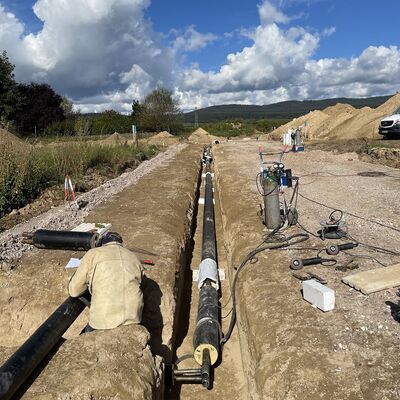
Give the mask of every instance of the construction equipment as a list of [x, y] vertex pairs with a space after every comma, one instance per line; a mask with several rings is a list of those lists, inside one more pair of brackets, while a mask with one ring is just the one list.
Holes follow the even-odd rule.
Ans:
[[[283, 189], [287, 187], [289, 188], [293, 186], [293, 180], [298, 178], [292, 177], [292, 169], [285, 169], [282, 159], [284, 152], [278, 153], [266, 153], [262, 152], [260, 147], [259, 151], [260, 163], [260, 172], [257, 177], [257, 186], [261, 186], [260, 194], [263, 196], [263, 201], [264, 205], [261, 212], [263, 217], [263, 222], [268, 229], [273, 230], [277, 230], [282, 227], [286, 220], [291, 226], [297, 223], [297, 212], [291, 203], [288, 205], [283, 195]], [[263, 157], [269, 155], [280, 154], [280, 161], [265, 161]]]
[[323, 265], [335, 265], [337, 260], [333, 259], [324, 259], [318, 256], [318, 257], [307, 258], [303, 259], [299, 258], [293, 258], [290, 263], [290, 268], [294, 270], [299, 270], [306, 266], [322, 264]]
[[327, 254], [332, 255], [336, 255], [341, 251], [346, 250], [350, 250], [358, 246], [358, 243], [354, 243], [350, 242], [348, 243], [347, 243], [336, 245], [331, 245], [327, 246], [326, 251]]
[[342, 219], [343, 217], [343, 212], [340, 210], [333, 210], [329, 216], [328, 220], [324, 220], [320, 221], [321, 229], [318, 233], [322, 240], [329, 239], [339, 239], [343, 238], [347, 236], [347, 226], [346, 222]]
[[300, 128], [297, 128], [294, 133], [294, 139], [293, 152], [300, 152], [304, 151], [304, 146], [302, 142], [302, 137]]

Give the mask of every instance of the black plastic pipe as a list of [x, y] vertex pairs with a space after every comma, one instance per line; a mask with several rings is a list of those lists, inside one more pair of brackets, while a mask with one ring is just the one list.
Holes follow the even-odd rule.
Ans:
[[[213, 194], [213, 190], [211, 170], [211, 159], [206, 157], [205, 174], [205, 184], [204, 207], [203, 232], [202, 251], [202, 260], [209, 258], [214, 259], [212, 260], [217, 261], [216, 248], [215, 223], [214, 217]], [[209, 158], [209, 153], [207, 153]]]
[[26, 235], [25, 243], [33, 244], [36, 247], [44, 249], [48, 249], [71, 250], [75, 251], [80, 250], [84, 251], [96, 247], [98, 240], [98, 234], [95, 232], [84, 232], [61, 230], [52, 230], [38, 229], [30, 237]]
[[[219, 356], [220, 346], [220, 331], [218, 301], [218, 284], [207, 277], [200, 288], [198, 311], [196, 327], [193, 338], [194, 350], [194, 358], [201, 367], [201, 382], [205, 387], [210, 388], [212, 384], [210, 371], [211, 366], [215, 364]], [[202, 251], [202, 262], [200, 266], [199, 276], [202, 267], [203, 261], [211, 268], [217, 269], [217, 260], [215, 228], [211, 166], [211, 160], [210, 149], [207, 149], [204, 154], [205, 170], [205, 191]], [[218, 270], [215, 275], [218, 277]], [[212, 278], [210, 271], [210, 278]]]
[[6, 400], [10, 399], [55, 346], [65, 332], [86, 307], [86, 303], [90, 300], [90, 295], [86, 293], [80, 298], [76, 298], [68, 297], [33, 334], [0, 368], [0, 400]]

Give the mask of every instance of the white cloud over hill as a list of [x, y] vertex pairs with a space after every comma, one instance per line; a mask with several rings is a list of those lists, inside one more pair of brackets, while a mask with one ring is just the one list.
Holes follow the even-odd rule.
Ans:
[[0, 49], [6, 49], [12, 62], [16, 64], [16, 76], [18, 80], [47, 82], [60, 93], [68, 95], [84, 111], [99, 111], [110, 108], [129, 111], [133, 98], [142, 98], [158, 85], [173, 88], [182, 105], [186, 109], [224, 103], [262, 104], [291, 99], [312, 99], [341, 96], [358, 97], [392, 93], [400, 88], [400, 51], [398, 47], [369, 46], [358, 57], [315, 59], [316, 51], [327, 36], [335, 34], [335, 27], [327, 27], [320, 33], [298, 25], [299, 17], [286, 15], [272, 0], [265, 0], [258, 7], [260, 25], [241, 31], [251, 43], [236, 53], [227, 54], [225, 63], [216, 71], [203, 71], [197, 64], [190, 67], [182, 65], [184, 54], [202, 49], [219, 38], [212, 33], [200, 33], [191, 25], [183, 31], [176, 30], [174, 39], [170, 45], [162, 44], [161, 36], [143, 14], [150, 4], [150, 0], [37, 0], [33, 10], [44, 25], [38, 33], [25, 34], [24, 24], [3, 7], [0, 0]]

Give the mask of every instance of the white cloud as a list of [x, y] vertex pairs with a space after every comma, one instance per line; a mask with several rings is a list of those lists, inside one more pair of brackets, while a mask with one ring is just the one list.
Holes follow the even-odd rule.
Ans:
[[11, 61], [16, 65], [17, 80], [47, 82], [60, 93], [68, 95], [82, 111], [100, 111], [111, 108], [130, 112], [132, 99], [141, 99], [158, 85], [174, 88], [183, 108], [187, 109], [225, 103], [264, 104], [291, 99], [314, 99], [339, 96], [356, 97], [393, 93], [400, 88], [400, 49], [396, 46], [370, 46], [355, 58], [316, 58], [316, 52], [325, 37], [335, 35], [336, 27], [327, 27], [319, 32], [295, 24], [299, 16], [286, 15], [279, 6], [283, 1], [264, 0], [258, 7], [259, 25], [245, 29], [239, 27], [230, 34], [225, 34], [226, 39], [241, 34], [250, 44], [238, 51], [227, 55], [225, 63], [216, 71], [203, 71], [196, 62], [189, 67], [181, 67], [186, 53], [201, 50], [219, 38], [212, 33], [199, 33], [192, 24], [183, 31], [173, 30], [163, 38], [174, 39], [170, 46], [161, 45], [161, 34], [157, 34], [144, 14], [151, 0], [37, 0], [33, 10], [44, 25], [38, 33], [26, 33], [25, 25], [0, 4], [0, 50], [7, 50]]
[[332, 35], [336, 32], [336, 27], [327, 27], [329, 28], [325, 28], [322, 32], [322, 36], [327, 37], [331, 36]]
[[261, 24], [263, 26], [272, 24], [277, 23], [290, 23], [291, 18], [284, 14], [278, 9], [272, 3], [268, 1], [264, 1], [262, 4], [258, 5], [258, 10], [260, 18]]
[[0, 42], [5, 43], [10, 41], [14, 41], [22, 35], [24, 31], [24, 27], [22, 23], [18, 21], [16, 17], [11, 13], [7, 12], [4, 7], [0, 3]]
[[195, 30], [195, 28], [192, 24], [191, 26], [187, 27], [185, 31], [181, 36], [177, 36], [173, 44], [173, 48], [177, 51], [183, 51], [187, 52], [196, 51], [206, 47], [209, 44], [218, 39], [218, 36], [211, 33], [201, 33]]
[[235, 53], [227, 54], [226, 63], [216, 72], [204, 72], [196, 65], [184, 71], [180, 77], [177, 94], [186, 104], [198, 107], [222, 103], [264, 104], [291, 99], [314, 99], [343, 96], [350, 97], [360, 97], [393, 93], [400, 87], [400, 51], [398, 47], [370, 46], [358, 56], [350, 59], [338, 58], [315, 59], [315, 54], [322, 37], [334, 35], [336, 27], [327, 27], [320, 33], [313, 33], [302, 27], [290, 26], [285, 29], [281, 24], [287, 24], [296, 18], [283, 14], [270, 0], [265, 0], [259, 7], [260, 24], [257, 28], [242, 30], [242, 34], [252, 40], [252, 44]]
[[217, 73], [211, 72], [205, 73], [196, 68], [184, 72], [181, 82], [181, 88], [193, 91], [197, 86], [212, 92], [230, 92], [246, 90], [265, 90], [278, 88], [282, 85], [289, 85], [296, 82], [299, 74], [303, 72], [306, 64], [314, 52], [318, 45], [319, 40], [318, 36], [311, 34], [300, 28], [290, 28], [286, 31], [281, 30], [276, 24], [257, 27], [252, 36], [254, 43], [251, 47], [246, 47], [240, 52], [228, 55], [226, 64], [222, 66]]
[[36, 15], [43, 23], [43, 28], [36, 34], [23, 35], [23, 25], [11, 14], [0, 8], [0, 48], [7, 50], [10, 58], [16, 65], [16, 78], [24, 81], [37, 80], [47, 82], [60, 92], [69, 96], [77, 103], [81, 103], [83, 98], [89, 99], [102, 94], [115, 100], [114, 109], [127, 107], [120, 101], [132, 95], [141, 97], [153, 88], [159, 85], [172, 86], [173, 82], [172, 74], [174, 62], [174, 53], [172, 49], [163, 47], [158, 43], [157, 35], [153, 31], [150, 23], [143, 14], [150, 0], [38, 0], [33, 8]]

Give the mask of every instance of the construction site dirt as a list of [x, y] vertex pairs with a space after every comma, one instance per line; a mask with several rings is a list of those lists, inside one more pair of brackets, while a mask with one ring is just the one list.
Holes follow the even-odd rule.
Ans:
[[[54, 229], [70, 228], [81, 222], [109, 222], [124, 238], [126, 247], [138, 246], [159, 254], [154, 258], [155, 266], [146, 266], [144, 286], [145, 306], [143, 324], [78, 335], [87, 322], [87, 309], [64, 335], [64, 339], [16, 396], [23, 399], [196, 399], [200, 398], [219, 399], [398, 399], [400, 325], [395, 318], [395, 310], [384, 302], [397, 303], [397, 287], [366, 295], [342, 282], [344, 276], [397, 263], [400, 220], [398, 202], [400, 171], [394, 167], [368, 162], [355, 153], [332, 148], [322, 150], [311, 147], [302, 152], [284, 154], [283, 163], [300, 179], [297, 206], [299, 224], [282, 231], [286, 236], [311, 231], [309, 240], [295, 246], [261, 252], [241, 269], [237, 279], [236, 292], [237, 322], [231, 338], [224, 346], [221, 358], [215, 367], [213, 386], [209, 391], [198, 384], [184, 384], [169, 388], [164, 380], [166, 365], [191, 352], [198, 298], [197, 282], [193, 282], [193, 275], [200, 261], [202, 226], [202, 205], [197, 202], [202, 196], [201, 159], [203, 146], [195, 143], [171, 145], [168, 150], [148, 162], [146, 169], [127, 185], [106, 200], [96, 202], [84, 213], [46, 220]], [[215, 197], [216, 229], [219, 268], [224, 270], [226, 279], [220, 283], [221, 331], [227, 332], [231, 314], [231, 285], [236, 269], [249, 252], [259, 246], [267, 233], [258, 214], [263, 200], [257, 189], [256, 176], [259, 171], [259, 145], [265, 151], [274, 153], [281, 150], [280, 142], [239, 139], [212, 145]], [[0, 234], [0, 246], [11, 266], [0, 270], [0, 338], [0, 363], [4, 362], [67, 297], [67, 285], [71, 273], [63, 268], [71, 257], [81, 257], [84, 253], [34, 249], [18, 245], [22, 231], [43, 227], [39, 219], [29, 225], [17, 226]], [[332, 311], [324, 313], [303, 299], [300, 281], [293, 276], [289, 264], [292, 257], [309, 258], [321, 253], [328, 243], [314, 236], [334, 209], [343, 211], [349, 235], [358, 241], [375, 247], [359, 246], [353, 250], [326, 257], [336, 259], [336, 265], [317, 265], [305, 267], [300, 273], [312, 272], [326, 279], [328, 287], [335, 291], [336, 303]], [[195, 361], [187, 358], [178, 368], [197, 368]], [[344, 270], [351, 258], [358, 270]], [[102, 197], [105, 189], [92, 195]], [[60, 216], [69, 208], [61, 206]], [[293, 190], [289, 188], [286, 194], [289, 198]], [[394, 251], [381, 252], [377, 247]]]

